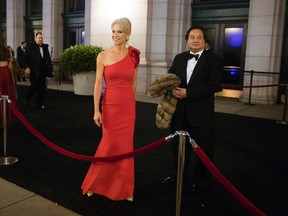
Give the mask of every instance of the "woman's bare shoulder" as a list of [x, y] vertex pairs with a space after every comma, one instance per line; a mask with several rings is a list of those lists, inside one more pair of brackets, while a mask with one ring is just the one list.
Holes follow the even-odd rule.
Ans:
[[114, 51], [110, 48], [106, 48], [106, 49], [100, 52], [98, 56], [98, 58], [101, 58], [102, 60], [109, 57], [113, 52]]
[[115, 61], [115, 51], [110, 47], [111, 48], [107, 48], [100, 53], [99, 53], [98, 57], [99, 59], [103, 64], [105, 66], [109, 65]]

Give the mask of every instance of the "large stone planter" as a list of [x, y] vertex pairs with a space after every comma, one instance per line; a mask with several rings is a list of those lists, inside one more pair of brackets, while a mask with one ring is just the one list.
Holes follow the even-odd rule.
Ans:
[[74, 75], [73, 76], [73, 83], [74, 93], [78, 95], [93, 95], [94, 90], [94, 86], [96, 77], [96, 75], [95, 71], [91, 71], [89, 72], [85, 72]]

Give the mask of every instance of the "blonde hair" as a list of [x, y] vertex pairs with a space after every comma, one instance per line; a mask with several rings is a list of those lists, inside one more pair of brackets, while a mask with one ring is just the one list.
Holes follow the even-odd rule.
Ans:
[[112, 29], [115, 24], [121, 25], [120, 26], [124, 33], [129, 34], [127, 35], [131, 35], [131, 23], [129, 19], [125, 17], [121, 18], [120, 18], [113, 21], [111, 25], [111, 27]]

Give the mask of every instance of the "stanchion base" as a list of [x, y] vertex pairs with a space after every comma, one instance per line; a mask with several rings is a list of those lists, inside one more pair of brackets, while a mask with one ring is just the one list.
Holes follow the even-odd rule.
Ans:
[[288, 123], [285, 121], [277, 121], [277, 124], [287, 125]]
[[16, 163], [18, 160], [16, 157], [10, 156], [5, 156], [7, 157], [3, 156], [5, 157], [0, 157], [0, 165], [8, 165]]

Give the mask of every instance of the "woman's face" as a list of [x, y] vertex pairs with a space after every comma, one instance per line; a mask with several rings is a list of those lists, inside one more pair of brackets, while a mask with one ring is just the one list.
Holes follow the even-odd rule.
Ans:
[[115, 45], [119, 45], [127, 42], [127, 41], [129, 37], [129, 35], [123, 32], [123, 31], [119, 24], [115, 24], [114, 26], [113, 24], [112, 31], [112, 39]]

